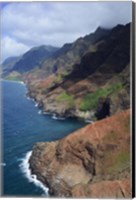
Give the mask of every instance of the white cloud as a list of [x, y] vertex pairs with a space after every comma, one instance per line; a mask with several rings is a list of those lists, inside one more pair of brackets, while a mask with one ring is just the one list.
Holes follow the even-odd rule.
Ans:
[[1, 57], [3, 61], [3, 57], [4, 58], [12, 56], [16, 56], [14, 55], [18, 56], [29, 50], [29, 47], [22, 43], [18, 42], [15, 40], [7, 36], [3, 38], [1, 42], [1, 47], [2, 45], [1, 52]]
[[19, 3], [11, 3], [5, 6], [2, 11], [2, 24], [1, 22], [2, 30], [2, 39], [4, 46], [2, 44], [2, 47], [4, 58], [11, 55], [15, 55], [20, 54], [32, 47], [43, 44], [47, 44], [59, 46], [63, 45], [65, 43], [71, 42], [78, 38], [78, 37], [83, 36], [92, 32], [100, 25], [103, 25], [108, 27], [112, 27], [119, 23], [123, 23], [124, 24], [132, 20], [130, 18], [131, 10], [131, 2], [49, 2], [44, 2], [40, 3], [32, 2], [34, 3], [29, 2], [25, 3], [17, 2]]

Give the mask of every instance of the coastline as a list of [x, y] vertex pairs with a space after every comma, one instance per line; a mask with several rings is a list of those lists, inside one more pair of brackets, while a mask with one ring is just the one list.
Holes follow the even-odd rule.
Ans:
[[[33, 158], [36, 162], [41, 163], [39, 156], [38, 157], [36, 161], [34, 155], [31, 155], [32, 151], [31, 154], [29, 151], [29, 154], [26, 154], [25, 160], [24, 162], [22, 161], [25, 166], [24, 169], [25, 173], [24, 174], [28, 180], [30, 180], [39, 187], [40, 186], [47, 190], [44, 191], [49, 191], [49, 194], [57, 196], [61, 195], [64, 196], [71, 196], [71, 190], [68, 194], [64, 192], [63, 194], [63, 188], [61, 192], [61, 183], [55, 183], [57, 182], [54, 183], [60, 185], [58, 190], [57, 192], [53, 185], [51, 184], [55, 182], [51, 180], [50, 185], [49, 183], [50, 192], [45, 185], [47, 183], [41, 180], [45, 180], [40, 177], [43, 175], [38, 175], [42, 173], [38, 168], [39, 171], [38, 172], [36, 168], [36, 174], [31, 160], [33, 160]], [[73, 143], [74, 134], [75, 133], [71, 134], [71, 137], [68, 136], [62, 140], [58, 140], [58, 141], [60, 144], [55, 145], [56, 151], [55, 155], [59, 156], [58, 157], [55, 161], [56, 163], [56, 160], [61, 160], [61, 155], [63, 159], [63, 155], [65, 157], [65, 153], [64, 151], [65, 147], [65, 142], [64, 145], [64, 150], [63, 147], [63, 141], [67, 140], [66, 138], [71, 138], [73, 139], [70, 139], [68, 144], [72, 142]], [[96, 152], [97, 150], [98, 149], [93, 149], [95, 145], [95, 141], [94, 139], [94, 144], [92, 139], [90, 140], [90, 136], [91, 131], [89, 131], [89, 135], [88, 136], [86, 135], [83, 139], [78, 133], [82, 130], [80, 129], [76, 131], [78, 136], [79, 136], [81, 142], [81, 140], [87, 139], [85, 140], [89, 141], [91, 141], [89, 145], [90, 145], [89, 150], [88, 149], [88, 143], [84, 142], [86, 143], [81, 148], [83, 152], [87, 150], [87, 152], [91, 151], [92, 152]], [[85, 174], [88, 173], [88, 165], [87, 163], [88, 161], [88, 157], [87, 160], [82, 162], [84, 163], [82, 167], [79, 162], [78, 165], [80, 166], [80, 170], [77, 166], [77, 172], [78, 170], [81, 172], [83, 172], [79, 174], [80, 177], [80, 174], [84, 173], [82, 170], [86, 170], [85, 171]], [[75, 157], [75, 160], [77, 160], [78, 156], [81, 157], [76, 153], [76, 151], [77, 149], [74, 150], [75, 147], [79, 145], [79, 148], [81, 144], [79, 143], [78, 145], [78, 138], [76, 137], [75, 143], [74, 143], [72, 148], [72, 152], [70, 150], [70, 157], [72, 153], [73, 151], [75, 156], [77, 154]], [[51, 150], [49, 146], [50, 151], [46, 154], [47, 160], [50, 159], [51, 159], [51, 163], [53, 159], [55, 158], [51, 157], [52, 153], [52, 148], [51, 146]], [[70, 169], [75, 161], [71, 159], [73, 158], [68, 158], [69, 162], [74, 161], [68, 165], [69, 167]], [[89, 171], [90, 182], [92, 179], [90, 174], [93, 174], [95, 177], [92, 166], [91, 173]], [[98, 128], [98, 124], [96, 123], [102, 122], [100, 121], [98, 122], [97, 121], [94, 125], [96, 129]], [[72, 173], [71, 177], [75, 177], [74, 176], [73, 172], [75, 168], [72, 168], [71, 172], [69, 173]], [[61, 166], [65, 166], [67, 169], [67, 164], [65, 165], [65, 159], [64, 158], [63, 165]], [[89, 166], [90, 165], [91, 166], [94, 161], [95, 160], [90, 160]], [[39, 148], [39, 149], [42, 155], [44, 150]], [[54, 176], [54, 168], [51, 172], [52, 176]], [[53, 143], [55, 144], [57, 143], [52, 142], [51, 141], [49, 145], [50, 147]], [[47, 182], [51, 179], [44, 177]], [[72, 196], [78, 195], [78, 193], [73, 193]], [[63, 181], [67, 180], [67, 175], [62, 182], [63, 184]], [[113, 147], [111, 146], [113, 152], [114, 148], [114, 144], [113, 143]], [[68, 148], [68, 152], [71, 147], [70, 145]], [[113, 183], [110, 179], [110, 184], [114, 184]], [[92, 186], [89, 182], [89, 186], [86, 187], [90, 187]], [[65, 167], [64, 168], [64, 169], [62, 167], [62, 171], [65, 170]], [[42, 112], [40, 109], [40, 114], [42, 114]], [[97, 136], [98, 136], [99, 130], [96, 135]], [[100, 139], [99, 137], [96, 137], [96, 139]], [[46, 142], [45, 148], [46, 150], [46, 145], [48, 145]], [[85, 132], [86, 134], [86, 131], [82, 131], [82, 133]], [[68, 157], [69, 156], [66, 156], [66, 161]], [[100, 125], [100, 127], [103, 127], [103, 125]], [[46, 165], [46, 163], [44, 166], [44, 170]], [[67, 143], [66, 145], [66, 150], [67, 148]], [[97, 179], [100, 180], [100, 177]], [[103, 124], [107, 124], [109, 123], [105, 123]], [[65, 174], [67, 172], [65, 172], [63, 173]], [[67, 187], [66, 185], [66, 189], [67, 191]], [[69, 187], [68, 185], [68, 189], [69, 191]], [[90, 126], [91, 128], [91, 125], [87, 125]], [[83, 157], [81, 160], [84, 159]], [[114, 117], [113, 115], [112, 119]], [[56, 169], [59, 170], [59, 169], [60, 168]], [[61, 180], [58, 181], [61, 182]], [[81, 156], [82, 158], [82, 153]], [[55, 179], [57, 178], [56, 176]], [[81, 189], [84, 191], [82, 188]], [[58, 148], [59, 146], [59, 150]]]
[[38, 180], [36, 175], [32, 175], [31, 172], [29, 161], [30, 158], [32, 154], [32, 151], [28, 151], [30, 152], [27, 152], [25, 156], [23, 156], [25, 157], [21, 159], [21, 164], [19, 166], [22, 172], [26, 178], [27, 178], [28, 182], [35, 184], [36, 186], [41, 188], [43, 190], [44, 194], [41, 196], [45, 196], [47, 197], [49, 196], [48, 192], [49, 190], [42, 182]]
[[4, 79], [1, 79], [1, 81], [7, 82], [11, 82], [18, 83], [23, 85], [27, 85], [26, 84], [24, 81], [12, 80]]
[[28, 100], [31, 100], [35, 102], [35, 107], [38, 107], [39, 111], [38, 113], [41, 114], [45, 115], [49, 115], [55, 120], [64, 120], [70, 118], [75, 118], [79, 121], [83, 121], [88, 124], [94, 123], [96, 121], [94, 120], [89, 116], [92, 115], [92, 111], [90, 112], [86, 111], [88, 112], [84, 112], [77, 110], [75, 110], [67, 109], [65, 113], [62, 113], [61, 110], [57, 109], [58, 110], [54, 109], [54, 106], [51, 106], [52, 109], [48, 109], [47, 107], [48, 103], [46, 105], [45, 103], [42, 99], [38, 99], [38, 94], [37, 96], [34, 92], [34, 95], [32, 95], [31, 90], [28, 83], [25, 84], [27, 88], [26, 98], [28, 98]]
[[[41, 195], [44, 196], [48, 197], [49, 195], [49, 188], [48, 188], [44, 185], [42, 181], [40, 181], [37, 177], [37, 175], [33, 174], [32, 175], [32, 171], [30, 165], [30, 158], [32, 154], [32, 151], [30, 151], [25, 154], [25, 155], [21, 160], [21, 164], [19, 166], [21, 171], [25, 177], [28, 181], [28, 182], [32, 183], [38, 187], [40, 187], [43, 191], [44, 193]], [[51, 118], [55, 120], [64, 120], [67, 118], [62, 118], [58, 116], [57, 117], [55, 113], [53, 113], [42, 111], [42, 108], [39, 108], [38, 103], [35, 99], [30, 97], [26, 94], [25, 96], [28, 100], [32, 100], [34, 104], [33, 106], [37, 107], [39, 111], [38, 110], [38, 114], [49, 115], [50, 115]], [[20, 81], [2, 80], [6, 82], [21, 84], [24, 85], [28, 89], [26, 84], [24, 82]]]
[[[119, 168], [117, 168], [118, 155], [123, 154], [122, 150], [126, 147], [129, 154], [129, 146], [128, 142], [130, 135], [128, 131], [128, 127], [125, 127], [124, 132], [122, 132], [122, 128], [124, 128], [124, 121], [127, 122], [129, 118], [130, 114], [130, 110], [126, 110], [128, 111], [123, 111], [111, 117], [99, 121], [92, 125], [90, 124], [76, 131], [64, 138], [60, 140], [53, 142], [42, 142], [36, 143], [33, 149], [32, 154], [29, 160], [30, 168], [32, 174], [36, 174], [39, 180], [49, 187], [49, 195], [57, 197], [87, 197], [98, 198], [97, 189], [98, 186], [98, 191], [101, 190], [99, 198], [106, 197], [114, 198], [118, 195], [121, 199], [123, 197], [127, 198], [131, 196], [131, 185], [130, 174], [129, 157], [127, 161], [125, 169], [123, 164], [121, 168], [119, 162]], [[109, 166], [110, 156], [103, 164], [103, 157], [107, 156], [107, 153], [112, 155], [115, 160]], [[115, 131], [115, 134], [111, 141], [113, 143], [109, 143], [109, 141], [105, 142], [105, 139], [108, 139], [110, 131]], [[111, 168], [119, 169], [115, 172], [117, 173], [107, 171]], [[121, 192], [124, 188], [129, 187], [125, 194]], [[110, 188], [105, 191], [101, 188]], [[117, 141], [122, 144], [117, 145]], [[103, 169], [106, 172], [103, 175]], [[117, 183], [121, 183], [122, 187]], [[94, 191], [90, 189], [94, 187]], [[118, 126], [115, 125], [117, 122]]]

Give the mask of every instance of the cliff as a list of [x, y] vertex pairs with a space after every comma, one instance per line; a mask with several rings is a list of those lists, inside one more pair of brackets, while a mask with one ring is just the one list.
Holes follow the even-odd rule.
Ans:
[[46, 142], [38, 143], [34, 146], [32, 155], [30, 159], [30, 167], [33, 174], [36, 174], [38, 179], [42, 181], [45, 185], [49, 187], [49, 191], [51, 195], [58, 197], [79, 197], [102, 198], [131, 198], [131, 189], [130, 166], [130, 119], [130, 110], [125, 110], [127, 111], [122, 111], [117, 114], [112, 116], [96, 122], [85, 127], [71, 134], [65, 138], [55, 142]]
[[42, 181], [45, 185], [49, 187], [49, 191], [52, 196], [61, 197], [80, 197], [103, 198], [131, 198], [130, 153], [130, 61], [130, 29], [131, 23], [124, 25], [118, 25], [110, 30], [104, 29], [100, 27], [94, 32], [84, 37], [79, 38], [74, 42], [70, 44], [64, 44], [62, 48], [56, 48], [48, 46], [37, 47], [30, 50], [13, 62], [14, 66], [10, 62], [4, 70], [4, 72], [8, 78], [15, 79], [21, 78], [26, 84], [28, 88], [28, 95], [36, 100], [40, 109], [47, 112], [51, 112], [63, 117], [74, 117], [97, 121], [71, 134], [65, 138], [55, 142], [47, 142], [37, 143], [34, 147], [30, 161], [30, 166], [32, 174], [36, 174], [38, 179]]
[[[10, 57], [5, 60], [1, 65], [2, 69], [3, 67], [3, 72], [2, 76], [8, 78], [13, 78], [15, 79], [17, 77], [21, 78], [22, 74], [33, 70], [36, 68], [39, 68], [42, 62], [51, 57], [59, 48], [51, 46], [43, 45], [42, 46], [34, 47], [29, 50], [22, 55], [21, 55], [17, 57]], [[14, 71], [20, 75], [13, 74]]]
[[[55, 64], [60, 58], [64, 62], [60, 62], [54, 73], [46, 77], [47, 73], [48, 63], [45, 64], [46, 70], [43, 66], [41, 69], [28, 74], [24, 78], [28, 84], [29, 94], [32, 97], [42, 105], [42, 109], [48, 112], [52, 112], [65, 117], [73, 116], [76, 117], [80, 117], [88, 119], [100, 119], [112, 115], [121, 110], [129, 109], [130, 105], [130, 60], [130, 24], [125, 25], [119, 25], [110, 30], [107, 35], [103, 37], [96, 33], [102, 32], [100, 31], [100, 27], [94, 34], [87, 37], [78, 39], [76, 42], [67, 47], [60, 49], [58, 55], [52, 59], [52, 65], [50, 62], [50, 69], [54, 68]], [[77, 56], [79, 61], [73, 59], [75, 51]], [[88, 52], [83, 46], [83, 44], [88, 44]], [[66, 65], [70, 63], [70, 72], [66, 66]], [[66, 56], [70, 55], [72, 50], [72, 55], [70, 59]], [[80, 56], [79, 52], [81, 48], [83, 51]], [[42, 73], [41, 79], [37, 78]], [[92, 40], [92, 35], [96, 39]], [[89, 37], [91, 42], [88, 43]], [[99, 41], [98, 39], [97, 35], [99, 35]]]
[[[90, 34], [83, 37], [78, 38], [77, 40], [72, 43], [68, 43], [64, 44], [61, 48], [55, 47], [48, 45], [43, 45], [38, 47], [34, 47], [29, 50], [25, 53], [16, 58], [17, 57], [7, 58], [1, 65], [3, 69], [4, 69], [2, 75], [4, 78], [13, 79], [19, 78], [22, 79], [22, 76], [27, 76], [27, 74], [31, 74], [34, 78], [39, 79], [43, 79], [47, 77], [52, 74], [57, 73], [71, 69], [73, 64], [79, 62], [81, 57], [88, 51], [93, 50], [93, 44], [101, 39], [103, 39], [109, 34], [111, 30], [106, 29], [99, 27], [95, 32]], [[15, 73], [12, 72], [17, 72]]]

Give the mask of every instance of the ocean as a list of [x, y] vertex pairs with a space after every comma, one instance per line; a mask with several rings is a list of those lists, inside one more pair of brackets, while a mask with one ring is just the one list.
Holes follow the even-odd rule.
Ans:
[[30, 156], [33, 147], [36, 142], [50, 141], [54, 141], [64, 137], [74, 131], [84, 126], [86, 123], [73, 119], [57, 119], [54, 115], [48, 114], [42, 114], [37, 105], [33, 100], [26, 97], [27, 89], [25, 85], [20, 82], [6, 81], [2, 81], [1, 85], [2, 87], [2, 128], [1, 126], [2, 132], [2, 160], [0, 165], [2, 172], [2, 196], [27, 197], [31, 196], [35, 197], [44, 196], [48, 196], [48, 189], [41, 184], [36, 178], [36, 176], [32, 176], [29, 169], [28, 160]]

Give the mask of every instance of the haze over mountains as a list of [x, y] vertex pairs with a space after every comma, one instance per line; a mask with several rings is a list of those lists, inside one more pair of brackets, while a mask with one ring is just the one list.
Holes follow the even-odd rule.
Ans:
[[40, 66], [43, 60], [44, 60], [52, 56], [54, 52], [58, 50], [58, 49], [59, 48], [50, 46], [42, 45], [44, 46], [35, 47], [31, 49], [27, 52], [22, 55], [23, 56], [15, 57], [11, 57], [6, 59], [2, 64], [2, 68], [4, 69], [4, 73], [9, 73], [13, 71], [17, 71], [21, 73], [23, 73], [32, 70], [32, 69]]
[[[17, 57], [11, 57], [6, 59], [2, 64], [2, 66], [5, 72], [8, 73], [12, 71], [17, 71], [21, 73], [29, 71], [37, 67], [43, 67], [43, 69], [45, 64], [47, 69], [48, 64], [49, 66], [53, 65], [53, 73], [57, 68], [61, 67], [62, 64], [70, 66], [75, 62], [79, 60], [82, 55], [89, 49], [90, 45], [91, 45], [95, 42], [108, 34], [110, 30], [101, 28], [102, 27], [98, 27], [98, 28], [95, 32], [88, 35], [82, 38], [77, 39], [74, 43], [64, 44], [61, 48], [43, 45], [44, 46], [35, 47], [31, 49], [27, 52], [21, 56]], [[67, 60], [67, 65], [65, 61], [65, 60]]]

